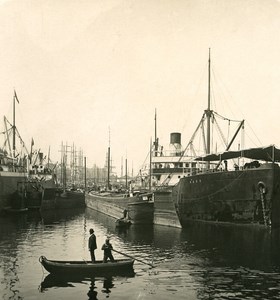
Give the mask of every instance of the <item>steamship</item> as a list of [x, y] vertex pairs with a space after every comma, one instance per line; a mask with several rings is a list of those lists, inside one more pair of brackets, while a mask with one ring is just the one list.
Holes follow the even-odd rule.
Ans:
[[[4, 140], [1, 146], [0, 151], [0, 210], [9, 210], [18, 212], [26, 210], [25, 204], [23, 199], [16, 197], [18, 189], [19, 182], [23, 182], [26, 181], [28, 173], [27, 170], [28, 161], [27, 156], [28, 156], [28, 152], [24, 146], [24, 143], [19, 133], [15, 124], [15, 103], [19, 102], [15, 91], [14, 90], [13, 103], [13, 121], [12, 125], [4, 115], [4, 126], [5, 130], [1, 133]], [[20, 143], [21, 149], [17, 147]]]
[[166, 148], [159, 143], [159, 139], [156, 134], [156, 113], [155, 115], [155, 141], [150, 152], [150, 163], [144, 165], [140, 172], [142, 187], [146, 188], [149, 184], [154, 198], [154, 224], [176, 227], [181, 227], [178, 217], [176, 213], [174, 204], [172, 201], [172, 187], [174, 187], [182, 177], [190, 175], [195, 168], [196, 168], [197, 162], [193, 161], [190, 157], [182, 156], [183, 152], [181, 142], [181, 133], [175, 132], [170, 133], [170, 143]]
[[193, 157], [193, 161], [195, 168], [190, 169], [190, 174], [183, 175], [172, 189], [172, 197], [181, 226], [185, 227], [194, 222], [208, 222], [218, 224], [258, 224], [262, 226], [270, 226], [275, 228], [280, 226], [280, 170], [279, 166], [280, 158], [280, 150], [273, 146], [245, 149], [238, 144], [237, 151], [233, 149], [234, 142], [239, 134], [244, 134], [244, 120], [237, 123], [237, 129], [228, 141], [224, 139], [225, 150], [216, 154], [211, 148], [213, 133], [213, 126], [217, 123], [217, 119], [225, 120], [230, 124], [235, 121], [221, 116], [211, 109], [211, 99], [210, 95], [211, 87], [210, 83], [211, 75], [211, 65], [210, 52], [209, 50], [208, 69], [208, 104], [207, 108], [204, 112], [199, 124], [188, 145], [193, 146], [194, 139], [199, 129], [203, 129], [202, 139], [205, 146], [205, 154]]

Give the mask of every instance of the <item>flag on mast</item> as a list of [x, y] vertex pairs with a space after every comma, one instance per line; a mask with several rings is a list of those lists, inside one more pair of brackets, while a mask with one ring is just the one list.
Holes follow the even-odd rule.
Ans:
[[14, 91], [14, 97], [18, 103], [19, 103], [19, 102], [15, 89]]

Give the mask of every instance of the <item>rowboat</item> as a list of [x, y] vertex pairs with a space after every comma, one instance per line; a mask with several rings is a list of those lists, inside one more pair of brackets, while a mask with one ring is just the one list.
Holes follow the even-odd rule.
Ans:
[[116, 227], [124, 227], [126, 228], [130, 226], [131, 225], [131, 221], [130, 220], [121, 218], [122, 219], [118, 219], [115, 221]]
[[8, 207], [4, 207], [3, 210], [4, 211], [8, 213], [16, 214], [23, 213], [27, 212], [28, 210], [29, 209], [25, 207], [23, 208], [16, 208]]
[[39, 261], [42, 265], [49, 273], [57, 275], [89, 275], [87, 276], [94, 275], [113, 275], [130, 274], [134, 272], [133, 269], [134, 259], [117, 259], [113, 262], [109, 261], [110, 262], [103, 263], [103, 261], [96, 261], [94, 264], [90, 261], [68, 261], [48, 260], [46, 257], [42, 256], [39, 259]]

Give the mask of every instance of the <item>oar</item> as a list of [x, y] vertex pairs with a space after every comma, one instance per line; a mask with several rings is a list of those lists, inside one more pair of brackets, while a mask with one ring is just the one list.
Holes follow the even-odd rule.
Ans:
[[146, 264], [152, 267], [153, 268], [156, 266], [153, 266], [153, 264], [148, 263], [142, 260], [138, 259], [134, 257], [119, 251], [115, 250], [116, 249], [111, 249], [111, 250], [120, 254], [128, 257], [135, 260], [140, 262], [144, 264]]

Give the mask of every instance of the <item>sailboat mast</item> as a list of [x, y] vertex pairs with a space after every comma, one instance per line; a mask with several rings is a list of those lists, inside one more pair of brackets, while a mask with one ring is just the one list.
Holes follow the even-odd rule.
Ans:
[[87, 189], [87, 170], [86, 157], [84, 157], [84, 193], [86, 193]]
[[107, 177], [107, 186], [109, 191], [110, 185], [110, 147], [108, 147], [108, 158], [107, 156], [108, 163], [107, 161], [108, 165], [108, 169], [107, 172], [108, 170]]
[[152, 180], [152, 143], [150, 140], [150, 154], [149, 169], [149, 189], [151, 192]]
[[125, 160], [125, 179], [126, 185], [125, 183], [126, 189], [127, 191], [128, 185], [128, 181], [127, 166], [127, 157]]
[[110, 187], [110, 127], [109, 129], [109, 141], [108, 154], [107, 161], [108, 159], [107, 164], [108, 168], [107, 173], [107, 187], [109, 191]]
[[61, 170], [60, 168], [61, 176], [61, 183], [64, 187], [64, 173], [63, 175], [64, 171], [64, 161], [63, 146], [63, 142], [61, 142]]
[[205, 154], [210, 154], [210, 125], [211, 115], [212, 113], [210, 109], [211, 103], [210, 104], [211, 97], [210, 95], [211, 91], [210, 84], [211, 74], [210, 70], [211, 64], [210, 53], [210, 49], [209, 47], [209, 51], [208, 68], [208, 107], [206, 112], [207, 120], [207, 138], [206, 149], [207, 153]]

